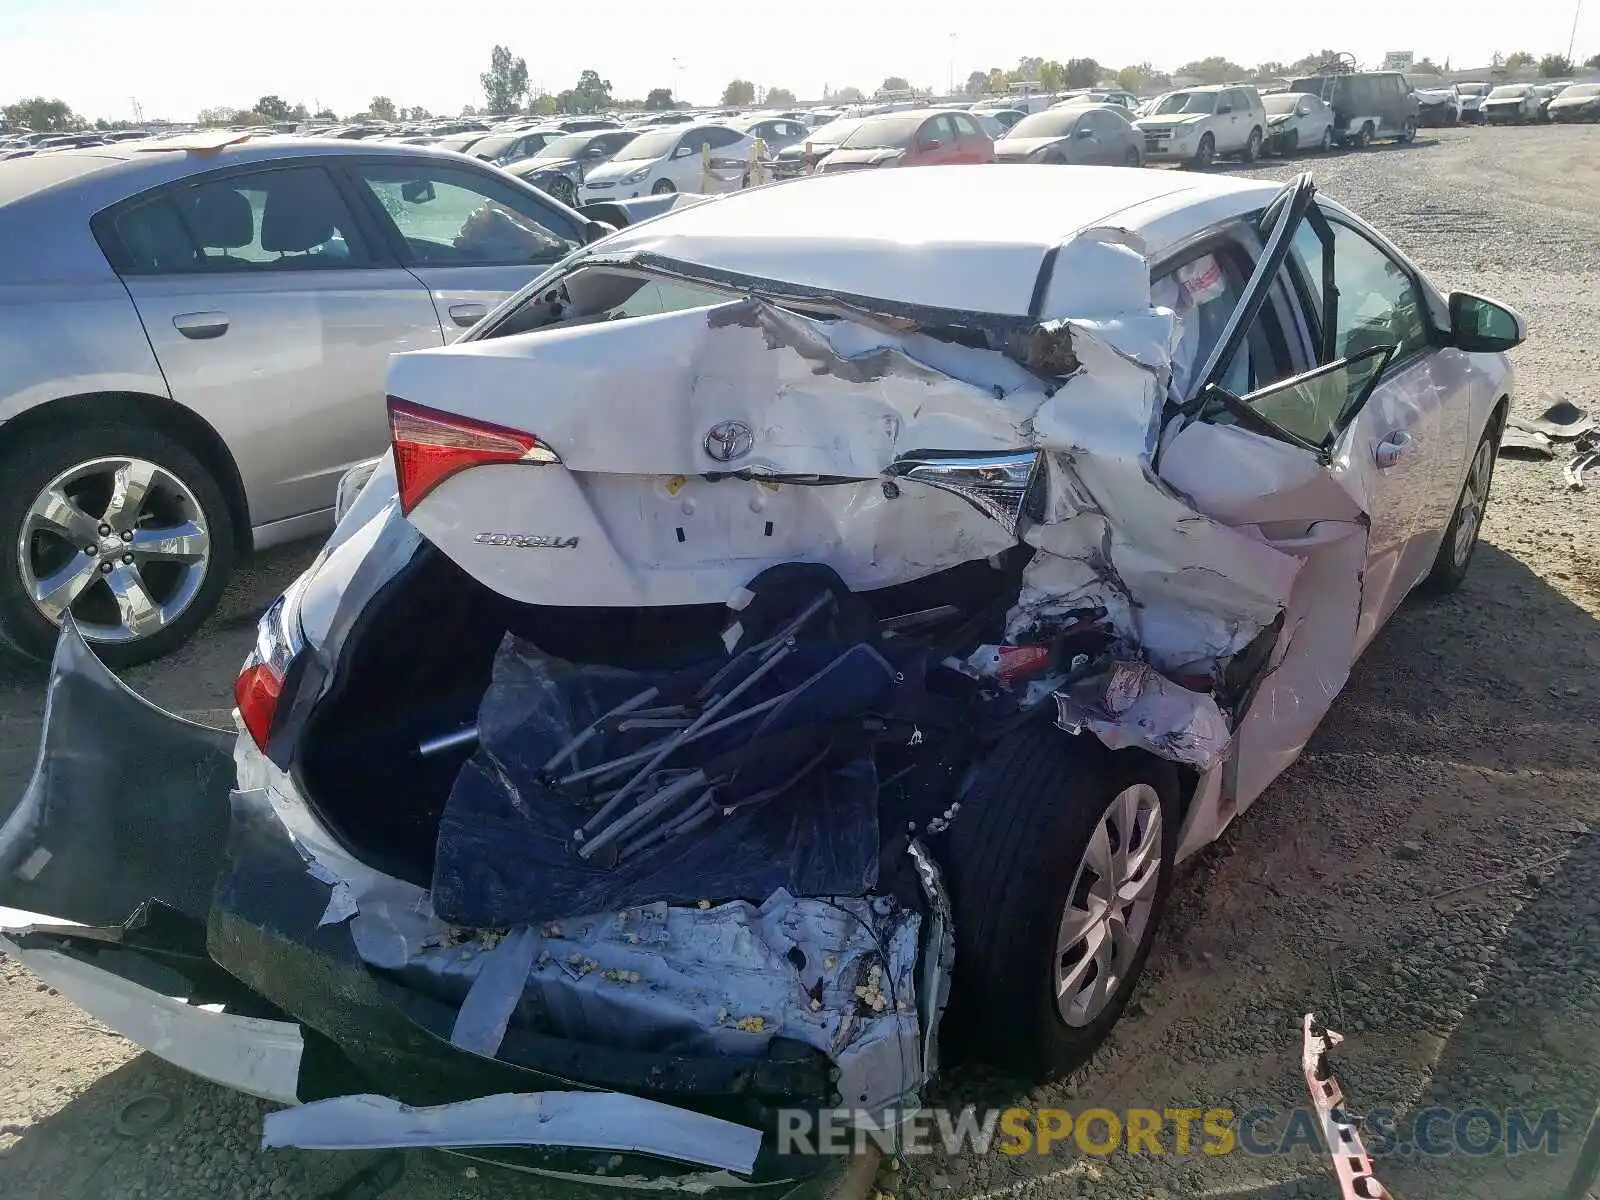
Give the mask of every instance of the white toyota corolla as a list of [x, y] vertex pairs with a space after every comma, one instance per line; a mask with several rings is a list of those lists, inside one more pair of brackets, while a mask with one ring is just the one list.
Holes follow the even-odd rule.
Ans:
[[874, 1118], [915, 1107], [950, 1037], [1047, 1075], [1082, 1061], [1115, 1022], [1140, 974], [1178, 862], [1216, 838], [1300, 753], [1364, 648], [1413, 589], [1454, 589], [1470, 565], [1513, 384], [1504, 352], [1524, 337], [1522, 318], [1486, 298], [1436, 290], [1392, 243], [1312, 186], [1113, 168], [951, 167], [802, 179], [666, 214], [576, 252], [450, 347], [395, 357], [388, 380], [393, 443], [316, 562], [269, 611], [237, 683], [238, 733], [183, 724], [120, 688], [68, 627], [57, 655], [38, 773], [0, 831], [10, 945], [40, 975], [152, 1051], [228, 1085], [298, 1105], [268, 1117], [267, 1145], [495, 1147], [532, 1170], [677, 1190], [785, 1193], [825, 1168], [822, 1158], [777, 1152], [781, 1113], [839, 1106]]

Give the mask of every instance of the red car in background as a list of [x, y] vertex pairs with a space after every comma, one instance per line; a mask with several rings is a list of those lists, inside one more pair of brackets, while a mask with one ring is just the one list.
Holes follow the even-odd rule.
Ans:
[[867, 117], [816, 169], [821, 173], [894, 166], [912, 166], [995, 162], [994, 142], [969, 113], [957, 110], [910, 110]]

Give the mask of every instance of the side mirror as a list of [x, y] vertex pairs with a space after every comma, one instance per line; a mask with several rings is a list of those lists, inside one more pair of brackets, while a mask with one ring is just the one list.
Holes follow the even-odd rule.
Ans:
[[586, 244], [598, 241], [617, 231], [617, 227], [607, 222], [590, 219], [585, 222], [584, 231]]
[[673, 154], [673, 159], [679, 159], [688, 157], [694, 154], [698, 151], [698, 147], [690, 145], [680, 145], [675, 150]]
[[1496, 353], [1506, 351], [1524, 342], [1527, 332], [1525, 319], [1513, 309], [1472, 293], [1456, 292], [1449, 296], [1450, 332], [1451, 344], [1460, 350], [1478, 353]]
[[408, 180], [403, 182], [401, 188], [402, 197], [406, 202], [415, 204], [435, 200], [436, 193], [433, 183], [425, 178], [418, 180]]

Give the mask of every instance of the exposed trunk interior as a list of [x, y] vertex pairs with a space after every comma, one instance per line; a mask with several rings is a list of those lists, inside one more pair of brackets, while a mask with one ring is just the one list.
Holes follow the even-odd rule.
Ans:
[[[308, 718], [295, 768], [308, 800], [341, 841], [371, 865], [426, 888], [431, 880], [439, 819], [457, 775], [474, 750], [470, 742], [425, 757], [418, 743], [474, 725], [498, 647], [508, 632], [536, 643], [544, 652], [575, 662], [643, 668], [681, 666], [724, 654], [720, 635], [730, 616], [722, 605], [662, 608], [557, 608], [525, 605], [508, 600], [477, 582], [427, 543], [361, 616], [345, 647], [333, 689]], [[950, 604], [966, 618], [994, 616], [996, 635], [1004, 607], [1014, 598], [1028, 551], [1022, 547], [996, 564], [983, 559], [866, 597], [877, 620]]]

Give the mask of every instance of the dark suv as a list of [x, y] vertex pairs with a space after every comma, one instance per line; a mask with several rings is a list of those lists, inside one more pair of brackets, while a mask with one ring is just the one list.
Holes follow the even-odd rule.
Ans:
[[1392, 138], [1401, 142], [1411, 142], [1418, 128], [1420, 105], [1412, 87], [1401, 73], [1392, 71], [1364, 72], [1343, 71], [1302, 77], [1290, 81], [1289, 92], [1316, 94], [1334, 108], [1334, 136], [1341, 145], [1365, 146], [1379, 138]]

